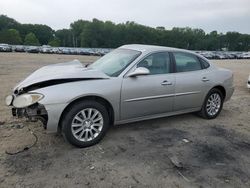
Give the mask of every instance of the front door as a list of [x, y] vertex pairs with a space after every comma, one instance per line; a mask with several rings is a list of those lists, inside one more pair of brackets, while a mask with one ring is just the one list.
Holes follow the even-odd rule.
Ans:
[[175, 78], [172, 73], [172, 68], [168, 52], [159, 52], [150, 55], [136, 65], [136, 67], [144, 67], [150, 70], [150, 75], [143, 75], [135, 77], [125, 77], [123, 80], [121, 94], [121, 120], [131, 119], [146, 116], [164, 113], [168, 112], [173, 110], [174, 90], [175, 82]]

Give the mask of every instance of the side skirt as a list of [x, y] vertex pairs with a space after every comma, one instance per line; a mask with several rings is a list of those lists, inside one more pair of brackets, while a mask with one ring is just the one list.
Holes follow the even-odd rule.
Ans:
[[195, 112], [199, 111], [201, 108], [201, 107], [197, 108], [194, 108], [188, 109], [177, 111], [165, 113], [153, 115], [140, 117], [131, 119], [123, 120], [114, 122], [115, 125], [124, 124], [128, 123], [141, 121], [146, 120], [159, 118], [171, 116], [182, 114], [188, 113]]

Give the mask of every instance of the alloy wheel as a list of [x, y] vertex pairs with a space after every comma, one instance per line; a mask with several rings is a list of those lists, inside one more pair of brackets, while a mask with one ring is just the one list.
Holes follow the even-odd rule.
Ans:
[[97, 137], [100, 133], [103, 127], [104, 122], [103, 121], [103, 117], [101, 113], [96, 109], [92, 108], [87, 108], [80, 111], [80, 112], [76, 114], [72, 121], [71, 126], [71, 130], [74, 137], [78, 140], [83, 142], [87, 142], [91, 141]]
[[206, 108], [207, 112], [209, 116], [214, 116], [219, 112], [221, 105], [221, 98], [219, 94], [218, 93], [214, 93], [210, 95], [207, 101]]

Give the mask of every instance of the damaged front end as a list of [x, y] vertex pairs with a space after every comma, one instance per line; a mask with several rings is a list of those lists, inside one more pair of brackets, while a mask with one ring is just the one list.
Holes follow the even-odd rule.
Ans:
[[13, 117], [21, 118], [25, 117], [26, 118], [30, 121], [33, 122], [40, 121], [42, 122], [45, 129], [47, 128], [48, 115], [46, 110], [44, 106], [40, 104], [37, 103], [37, 104], [32, 105], [28, 107], [22, 108], [17, 108], [13, 107], [12, 109], [12, 113]]
[[[30, 75], [18, 84], [13, 89], [12, 95], [6, 96], [6, 105], [12, 108], [12, 115], [18, 118], [25, 117], [32, 121], [41, 120], [48, 133], [56, 133], [58, 130], [61, 116], [69, 101], [83, 94], [82, 92], [74, 95], [74, 90], [78, 91], [82, 89], [82, 84], [79, 85], [79, 83], [95, 80], [104, 79], [109, 79], [109, 76], [102, 72], [98, 70], [93, 69], [84, 67], [78, 60], [74, 60], [74, 61], [66, 63], [52, 64], [41, 68], [37, 70]], [[68, 92], [68, 88], [71, 88], [71, 92]]]
[[46, 125], [47, 125], [48, 117], [47, 111], [43, 105], [38, 103], [43, 97], [43, 95], [42, 94], [34, 93], [26, 93], [22, 94], [12, 95], [6, 97], [6, 105], [8, 106], [12, 106], [12, 114], [14, 117], [21, 118], [26, 118], [30, 121], [34, 122], [40, 120], [43, 124], [45, 129], [47, 128]]

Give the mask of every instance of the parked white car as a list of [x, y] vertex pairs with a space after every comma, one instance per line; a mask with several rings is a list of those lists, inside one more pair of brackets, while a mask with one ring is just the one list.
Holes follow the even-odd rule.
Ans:
[[250, 52], [245, 52], [247, 53], [243, 53], [242, 57], [244, 58], [242, 59], [250, 59]]
[[12, 49], [10, 45], [6, 44], [0, 43], [0, 52], [12, 52]]

